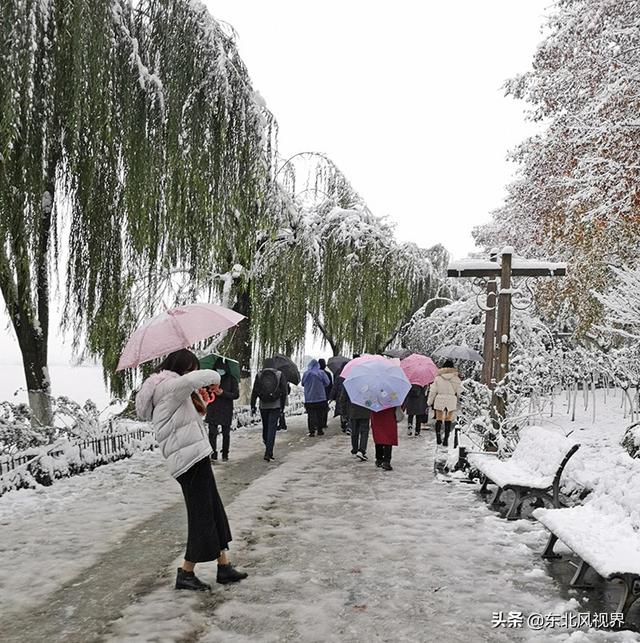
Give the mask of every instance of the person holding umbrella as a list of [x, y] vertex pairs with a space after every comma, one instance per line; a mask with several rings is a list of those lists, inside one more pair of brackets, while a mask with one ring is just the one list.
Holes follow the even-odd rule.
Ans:
[[168, 464], [171, 473], [181, 486], [187, 509], [188, 534], [186, 552], [182, 566], [178, 568], [175, 588], [200, 591], [210, 590], [211, 586], [196, 577], [194, 571], [196, 563], [217, 560], [217, 582], [223, 584], [240, 581], [249, 575], [238, 571], [230, 564], [227, 553], [232, 537], [224, 506], [218, 492], [209, 459], [212, 449], [201, 417], [206, 413], [204, 403], [196, 391], [203, 387], [210, 387], [214, 395], [220, 393], [220, 375], [214, 370], [199, 370], [198, 358], [188, 349], [181, 349], [169, 354], [152, 375], [145, 380], [136, 398], [136, 411], [140, 419], [152, 422], [160, 449]]
[[371, 430], [375, 445], [375, 465], [387, 471], [393, 470], [391, 463], [392, 447], [398, 445], [398, 438], [397, 415], [398, 409], [394, 407], [371, 413]]
[[[421, 424], [427, 424], [428, 420], [427, 387], [416, 384], [412, 384], [411, 388], [406, 398], [403, 406], [406, 413], [408, 422], [407, 427], [407, 432], [408, 436], [419, 436], [421, 432]], [[414, 417], [415, 419], [415, 434], [413, 425]]]
[[[451, 429], [451, 424], [455, 416], [459, 397], [462, 390], [462, 384], [457, 372], [452, 361], [447, 359], [439, 371], [438, 375], [430, 387], [427, 404], [435, 409], [436, 417], [436, 422], [435, 426], [437, 445], [448, 446], [448, 440]], [[441, 442], [441, 431], [444, 420], [445, 431], [444, 438]]]
[[239, 399], [239, 387], [238, 382], [231, 372], [230, 365], [220, 356], [214, 364], [214, 369], [220, 377], [219, 391], [212, 402], [207, 405], [206, 420], [209, 430], [209, 438], [213, 451], [211, 455], [211, 460], [217, 460], [218, 453], [217, 448], [217, 439], [220, 432], [222, 433], [222, 446], [221, 453], [222, 461], [228, 461], [230, 442], [230, 436], [233, 414], [234, 400]]
[[302, 383], [304, 390], [305, 407], [308, 417], [308, 433], [310, 437], [315, 436], [316, 432], [320, 435], [324, 435], [324, 431], [323, 420], [326, 416], [327, 400], [327, 388], [330, 384], [327, 374], [321, 369], [318, 360], [312, 359], [309, 363], [307, 369], [302, 377]]

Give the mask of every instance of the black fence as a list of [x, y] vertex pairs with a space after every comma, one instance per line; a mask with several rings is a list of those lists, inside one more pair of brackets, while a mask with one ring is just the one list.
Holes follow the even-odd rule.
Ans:
[[[106, 457], [119, 452], [129, 443], [134, 440], [141, 440], [150, 433], [141, 429], [138, 429], [128, 432], [116, 434], [109, 434], [96, 438], [88, 439], [77, 442], [69, 442], [69, 446], [73, 447], [77, 447], [81, 450], [91, 450], [100, 460], [100, 456]], [[24, 465], [45, 455], [52, 457], [63, 455], [65, 451], [65, 447], [61, 446], [48, 451], [44, 454], [42, 452], [34, 455], [24, 455], [18, 454], [12, 457], [4, 457], [0, 456], [0, 476], [4, 475]]]

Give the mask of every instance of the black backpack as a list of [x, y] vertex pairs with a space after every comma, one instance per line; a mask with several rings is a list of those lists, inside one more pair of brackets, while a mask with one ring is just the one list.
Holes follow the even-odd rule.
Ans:
[[261, 371], [258, 395], [263, 402], [272, 402], [280, 399], [282, 393], [280, 389], [281, 373], [275, 369], [268, 368]]

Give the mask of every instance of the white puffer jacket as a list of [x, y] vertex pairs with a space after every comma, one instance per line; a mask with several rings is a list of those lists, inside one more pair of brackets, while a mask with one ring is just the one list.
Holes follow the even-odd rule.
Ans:
[[456, 410], [458, 401], [462, 388], [461, 381], [455, 368], [444, 368], [439, 370], [439, 373], [435, 380], [430, 387], [427, 404], [434, 407], [435, 410], [454, 412]]
[[195, 408], [191, 399], [191, 393], [199, 388], [220, 383], [220, 377], [217, 371], [202, 369], [181, 376], [171, 371], [164, 370], [150, 376], [143, 384], [136, 398], [136, 411], [139, 418], [145, 421], [152, 421], [155, 431], [156, 439], [167, 462], [172, 476], [176, 478], [187, 471], [193, 465], [209, 455], [212, 451], [203, 420]]

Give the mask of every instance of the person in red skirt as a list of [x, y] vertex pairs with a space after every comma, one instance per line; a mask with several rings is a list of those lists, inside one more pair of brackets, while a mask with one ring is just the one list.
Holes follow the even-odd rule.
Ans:
[[395, 408], [389, 408], [371, 414], [371, 425], [372, 433], [375, 444], [375, 465], [387, 471], [392, 471], [391, 461], [392, 447], [398, 445], [398, 429]]

